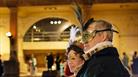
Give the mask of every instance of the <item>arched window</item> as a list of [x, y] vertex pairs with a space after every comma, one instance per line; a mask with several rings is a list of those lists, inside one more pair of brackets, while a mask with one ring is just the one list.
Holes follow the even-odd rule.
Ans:
[[68, 21], [64, 19], [58, 18], [48, 18], [41, 20], [33, 24], [28, 30], [25, 34], [24, 38], [24, 42], [34, 42], [49, 41], [67, 41], [69, 37], [69, 29], [65, 30], [62, 31], [64, 32], [59, 32], [60, 29], [64, 26], [65, 26]]

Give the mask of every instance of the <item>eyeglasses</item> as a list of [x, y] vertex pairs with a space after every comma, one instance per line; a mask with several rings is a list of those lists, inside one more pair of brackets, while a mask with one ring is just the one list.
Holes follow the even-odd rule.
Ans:
[[118, 32], [112, 29], [105, 29], [101, 30], [96, 30], [88, 31], [84, 31], [82, 34], [82, 42], [84, 43], [88, 43], [88, 41], [89, 41], [95, 37], [96, 35], [96, 33], [106, 31], [110, 31], [118, 33]]

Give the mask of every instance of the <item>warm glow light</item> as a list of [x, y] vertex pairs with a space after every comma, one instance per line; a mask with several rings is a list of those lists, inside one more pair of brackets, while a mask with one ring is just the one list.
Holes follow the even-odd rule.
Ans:
[[53, 21], [50, 21], [50, 24], [61, 24], [62, 23], [61, 20], [55, 21], [57, 20]]
[[34, 40], [38, 41], [42, 39], [38, 38], [33, 38], [33, 40]]
[[33, 26], [33, 29], [36, 29], [36, 26]]
[[54, 20], [54, 24], [57, 24], [59, 22], [55, 21]]
[[58, 24], [61, 24], [61, 21], [59, 19]]
[[36, 29], [37, 33], [38, 32], [42, 31], [40, 29]]
[[7, 31], [6, 36], [10, 37], [8, 36], [11, 36], [11, 32], [8, 32]]
[[51, 21], [50, 20], [50, 24], [53, 24], [55, 22]]

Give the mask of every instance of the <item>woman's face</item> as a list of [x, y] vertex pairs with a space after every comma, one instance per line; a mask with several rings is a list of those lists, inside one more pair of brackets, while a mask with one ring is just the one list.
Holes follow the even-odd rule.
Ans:
[[68, 60], [67, 60], [71, 73], [72, 71], [73, 73], [76, 68], [78, 66], [83, 63], [84, 63], [84, 60], [80, 58], [80, 55], [73, 50], [71, 50], [68, 54], [67, 58], [68, 56]]

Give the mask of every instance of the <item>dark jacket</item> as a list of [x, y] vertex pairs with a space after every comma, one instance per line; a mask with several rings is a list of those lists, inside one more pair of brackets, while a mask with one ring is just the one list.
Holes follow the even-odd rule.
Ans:
[[0, 77], [2, 76], [3, 72], [3, 64], [1, 60], [0, 61]]
[[89, 60], [86, 61], [83, 66], [81, 70], [78, 72], [77, 77], [130, 77], [129, 73], [128, 72], [124, 67], [121, 62], [119, 58], [119, 56], [116, 48], [112, 47], [107, 47], [109, 48], [106, 48], [92, 55]]

